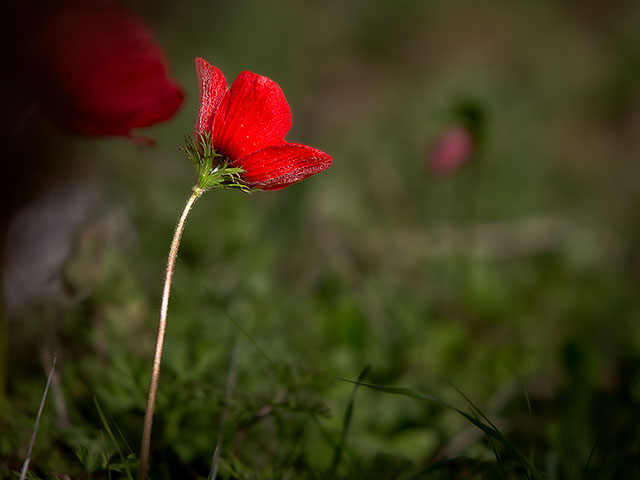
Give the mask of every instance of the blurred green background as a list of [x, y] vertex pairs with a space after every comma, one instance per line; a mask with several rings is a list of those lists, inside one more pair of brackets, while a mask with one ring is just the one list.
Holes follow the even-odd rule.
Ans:
[[[467, 419], [437, 404], [364, 388], [358, 389], [340, 464], [331, 472], [353, 386], [336, 378], [354, 379], [369, 364], [368, 382], [423, 391], [467, 412], [470, 408], [456, 387], [495, 423], [506, 439], [551, 478], [640, 478], [640, 199], [640, 2], [634, 1], [525, 0], [447, 1], [371, 0], [337, 1], [129, 2], [153, 27], [168, 57], [171, 73], [185, 89], [187, 99], [175, 119], [142, 132], [158, 140], [156, 148], [141, 148], [126, 140], [67, 137], [41, 119], [32, 120], [56, 166], [19, 203], [34, 200], [49, 185], [99, 185], [100, 199], [73, 231], [55, 295], [42, 295], [4, 322], [2, 417], [0, 432], [0, 476], [14, 478], [25, 456], [52, 352], [58, 352], [58, 386], [49, 393], [32, 460], [35, 478], [120, 478], [137, 456], [164, 268], [172, 231], [193, 183], [193, 170], [179, 149], [184, 134], [192, 134], [198, 99], [193, 57], [201, 56], [222, 70], [230, 83], [243, 69], [269, 76], [281, 86], [293, 112], [293, 127], [286, 139], [318, 147], [335, 158], [331, 169], [279, 192], [240, 193], [218, 190], [203, 196], [189, 217], [176, 270], [153, 438], [151, 478], [207, 478], [218, 435], [222, 405], [228, 405], [219, 478], [535, 478], [500, 441], [492, 445]], [[437, 178], [426, 169], [430, 148], [444, 130], [458, 122], [457, 107], [469, 101], [483, 114], [482, 140], [471, 164], [455, 174]], [[237, 347], [236, 385], [230, 400], [223, 395], [233, 344]]]

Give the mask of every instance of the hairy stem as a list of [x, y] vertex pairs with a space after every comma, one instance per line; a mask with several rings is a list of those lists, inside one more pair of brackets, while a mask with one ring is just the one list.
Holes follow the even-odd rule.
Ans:
[[148, 468], [152, 424], [159, 378], [161, 362], [167, 319], [167, 314], [172, 281], [175, 264], [181, 239], [187, 217], [197, 199], [202, 195], [203, 190], [195, 187], [185, 206], [181, 216], [177, 224], [171, 245], [167, 264], [160, 311], [154, 356], [143, 428], [138, 476], [138, 480], [145, 480]]

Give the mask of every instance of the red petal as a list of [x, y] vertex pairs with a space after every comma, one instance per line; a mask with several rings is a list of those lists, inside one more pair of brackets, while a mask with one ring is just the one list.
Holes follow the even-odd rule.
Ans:
[[181, 105], [183, 98], [182, 90], [168, 77], [164, 54], [145, 21], [127, 9], [119, 1], [107, 0], [84, 1], [72, 0], [51, 3], [51, 7], [40, 21], [25, 47], [29, 73], [38, 82], [32, 87], [45, 112], [63, 126], [76, 133], [110, 135], [131, 135], [131, 129], [148, 126], [171, 118]]
[[214, 116], [227, 89], [227, 85], [225, 77], [219, 69], [211, 65], [203, 59], [198, 57], [195, 62], [200, 86], [200, 100], [197, 118], [195, 128], [196, 139], [205, 132], [212, 132]]
[[332, 162], [332, 157], [321, 151], [308, 146], [292, 143], [286, 143], [283, 145], [271, 146], [234, 161], [229, 165], [243, 168], [245, 172], [240, 176], [248, 185], [265, 190], [278, 190], [328, 168]]
[[224, 97], [220, 106], [215, 115], [213, 141], [217, 151], [231, 160], [235, 160], [258, 151], [266, 147], [284, 143], [284, 137], [291, 127], [292, 120], [290, 109], [279, 86], [273, 81], [266, 77], [245, 71], [238, 76]]

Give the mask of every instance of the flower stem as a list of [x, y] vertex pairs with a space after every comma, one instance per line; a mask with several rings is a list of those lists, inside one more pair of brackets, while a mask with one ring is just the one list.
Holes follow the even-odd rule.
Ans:
[[154, 356], [144, 421], [139, 463], [138, 480], [145, 480], [148, 468], [149, 460], [150, 443], [154, 409], [158, 385], [163, 347], [167, 320], [167, 314], [172, 281], [175, 264], [182, 235], [187, 217], [196, 201], [204, 191], [199, 188], [194, 187], [177, 224], [171, 245], [167, 264], [160, 311]]

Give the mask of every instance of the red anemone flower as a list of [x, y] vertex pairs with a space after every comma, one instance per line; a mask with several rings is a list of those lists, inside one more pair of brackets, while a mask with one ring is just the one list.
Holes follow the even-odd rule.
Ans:
[[34, 91], [39, 98], [43, 109], [53, 120], [67, 130], [75, 133], [97, 135], [122, 135], [132, 137], [131, 129], [148, 126], [170, 119], [182, 104], [183, 96], [181, 88], [168, 77], [164, 54], [147, 23], [116, 0], [66, 0], [44, 7], [41, 19], [34, 27], [25, 61], [35, 82]]
[[196, 58], [196, 67], [200, 84], [200, 102], [195, 129], [196, 140], [208, 134], [216, 154], [222, 156], [223, 162], [230, 167], [242, 168], [241, 180], [249, 187], [265, 190], [278, 190], [328, 168], [332, 162], [332, 157], [321, 151], [306, 145], [286, 142], [284, 138], [293, 123], [289, 106], [279, 86], [269, 78], [246, 71], [241, 73], [228, 90], [225, 78], [221, 71], [201, 58]]

